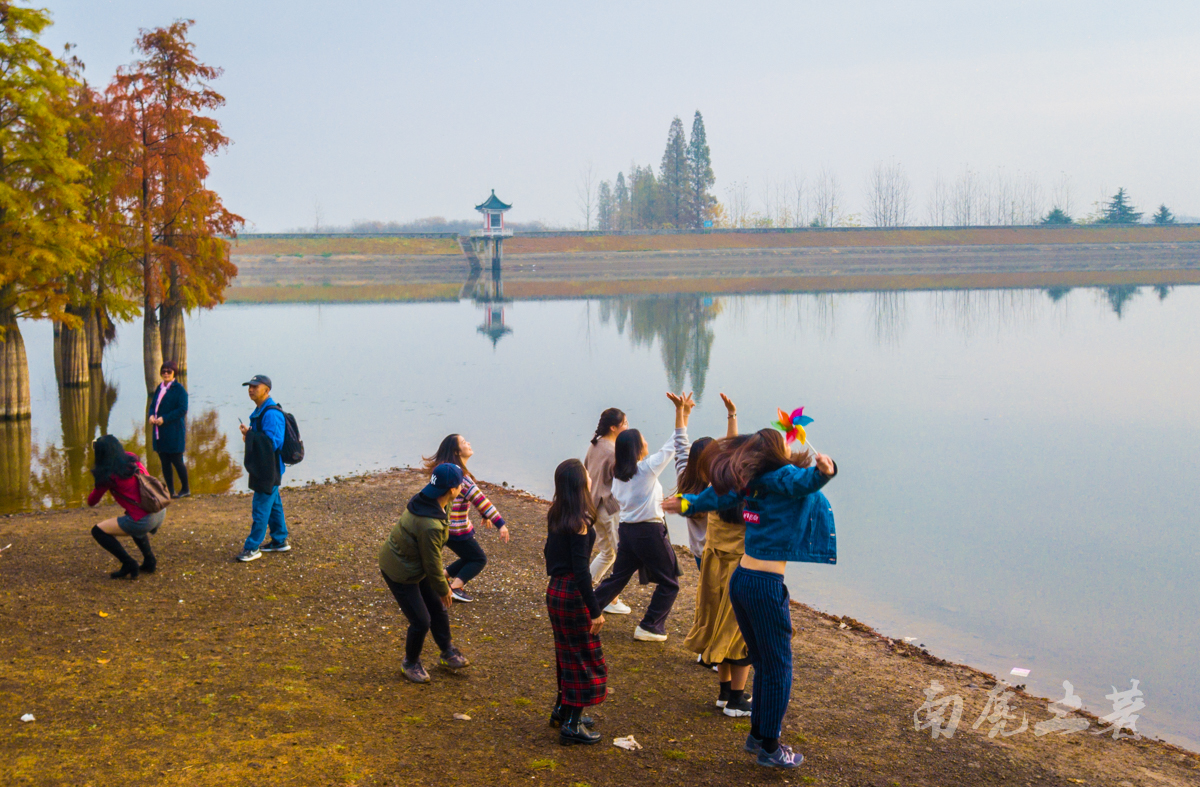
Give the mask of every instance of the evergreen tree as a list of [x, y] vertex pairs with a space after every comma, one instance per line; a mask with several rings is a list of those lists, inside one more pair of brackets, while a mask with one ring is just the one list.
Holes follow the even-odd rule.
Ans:
[[649, 229], [660, 226], [658, 219], [660, 198], [660, 188], [651, 166], [641, 167], [634, 164], [631, 168], [630, 209], [630, 229]]
[[670, 125], [667, 143], [662, 159], [658, 182], [661, 214], [659, 218], [662, 225], [677, 228], [684, 226], [688, 188], [688, 168], [687, 145], [681, 120], [677, 115]]
[[597, 228], [602, 231], [609, 231], [613, 229], [614, 208], [612, 190], [608, 181], [602, 181], [598, 189], [597, 206]]
[[1118, 191], [1103, 209], [1103, 214], [1098, 223], [1105, 224], [1134, 224], [1140, 221], [1143, 214], [1135, 210], [1123, 188], [1119, 188]]
[[615, 183], [613, 196], [615, 215], [614, 225], [615, 229], [624, 230], [629, 229], [630, 203], [630, 196], [623, 173], [618, 173]]
[[1165, 204], [1162, 204], [1156, 213], [1152, 217], [1154, 223], [1159, 225], [1172, 224], [1176, 224], [1176, 219], [1175, 217]]
[[698, 109], [694, 116], [692, 129], [687, 151], [688, 177], [688, 191], [685, 221], [687, 226], [700, 229], [717, 202], [710, 190], [715, 182], [703, 119]]
[[1054, 207], [1042, 220], [1042, 225], [1066, 225], [1074, 223], [1072, 217], [1059, 207]]

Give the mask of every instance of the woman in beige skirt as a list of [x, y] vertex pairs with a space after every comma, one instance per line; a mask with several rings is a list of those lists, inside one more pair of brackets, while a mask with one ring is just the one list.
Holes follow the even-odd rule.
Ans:
[[[704, 533], [694, 623], [684, 643], [691, 651], [698, 653], [701, 663], [717, 665], [720, 690], [716, 705], [731, 717], [748, 716], [751, 711], [751, 698], [744, 693], [750, 670], [748, 651], [732, 609], [728, 594], [729, 579], [743, 554], [745, 527], [739, 505], [734, 508], [700, 515], [706, 521], [689, 523], [689, 534]], [[704, 451], [715, 442], [708, 436], [688, 445], [686, 430], [693, 404], [691, 394], [672, 398], [676, 405], [676, 445], [678, 494], [695, 494], [705, 489], [709, 483]], [[727, 411], [727, 437], [737, 436], [737, 417], [735, 404], [722, 392], [721, 397]]]

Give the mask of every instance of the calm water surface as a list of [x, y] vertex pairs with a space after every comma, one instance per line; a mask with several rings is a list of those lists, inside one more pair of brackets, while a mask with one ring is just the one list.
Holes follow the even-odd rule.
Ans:
[[[1200, 287], [644, 298], [527, 302], [487, 308], [469, 301], [431, 304], [226, 306], [191, 318], [188, 326], [192, 436], [202, 489], [240, 488], [237, 426], [252, 408], [240, 383], [259, 371], [274, 378], [276, 398], [300, 419], [308, 457], [286, 475], [289, 484], [418, 462], [450, 431], [465, 433], [477, 451], [471, 467], [479, 477], [548, 495], [554, 466], [563, 458], [582, 455], [601, 409], [619, 405], [655, 448], [671, 434], [673, 411], [663, 394], [667, 388], [697, 391], [691, 436], [724, 433], [718, 390], [737, 401], [743, 432], [770, 424], [776, 408], [806, 407], [811, 443], [838, 459], [841, 475], [825, 489], [835, 508], [841, 546], [838, 566], [792, 566], [787, 579], [794, 598], [871, 624], [892, 637], [914, 637], [936, 654], [1006, 676], [1012, 667], [1030, 668], [1029, 689], [1055, 698], [1069, 679], [1090, 710], [1109, 713], [1107, 694], [1137, 679], [1146, 698], [1139, 729], [1200, 749], [1200, 682], [1194, 666], [1200, 643], [1199, 451], [1200, 439]], [[102, 428], [144, 445], [139, 326], [125, 326], [105, 362], [106, 386], [89, 405], [58, 395], [48, 323], [22, 326], [30, 359], [34, 401], [30, 496], [49, 504], [75, 504], [88, 489], [83, 474], [88, 436]], [[541, 523], [528, 523], [524, 537], [541, 539]], [[964, 723], [980, 712], [968, 702]]]

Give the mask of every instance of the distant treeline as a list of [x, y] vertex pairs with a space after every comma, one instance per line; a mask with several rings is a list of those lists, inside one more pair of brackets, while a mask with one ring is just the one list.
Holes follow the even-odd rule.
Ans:
[[[288, 230], [286, 234], [336, 234], [340, 233], [361, 234], [402, 233], [450, 233], [465, 234], [482, 227], [482, 218], [450, 220], [439, 216], [428, 217], [406, 222], [390, 221], [374, 221], [362, 220], [353, 222], [347, 226], [331, 226], [319, 225]], [[540, 221], [522, 222], [505, 221], [505, 228], [517, 231], [542, 231], [557, 229]]]

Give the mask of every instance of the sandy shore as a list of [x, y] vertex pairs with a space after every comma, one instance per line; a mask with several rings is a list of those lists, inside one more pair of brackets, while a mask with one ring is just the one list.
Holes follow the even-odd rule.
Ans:
[[[132, 583], [107, 579], [114, 562], [88, 536], [90, 525], [114, 513], [114, 506], [0, 518], [0, 569], [5, 579], [0, 604], [0, 692], [5, 730], [0, 782], [7, 784], [326, 785], [646, 784], [1035, 785], [1200, 785], [1200, 756], [1156, 741], [1080, 733], [1034, 736], [1033, 725], [1051, 717], [1046, 700], [1016, 693], [1009, 733], [1027, 716], [1029, 729], [1009, 737], [989, 737], [990, 721], [979, 721], [995, 678], [878, 635], [856, 622], [793, 606], [795, 685], [783, 738], [808, 757], [800, 771], [766, 773], [738, 749], [748, 725], [714, 709], [716, 680], [680, 645], [692, 618], [696, 574], [689, 560], [663, 645], [632, 641], [637, 616], [613, 617], [602, 634], [613, 695], [595, 711], [604, 743], [590, 748], [561, 748], [545, 717], [554, 695], [553, 647], [543, 601], [545, 581], [541, 558], [546, 502], [523, 493], [483, 485], [508, 520], [514, 537], [506, 547], [490, 532], [479, 537], [492, 562], [472, 585], [478, 602], [452, 610], [453, 635], [474, 665], [458, 675], [436, 669], [430, 686], [408, 685], [399, 674], [405, 623], [377, 573], [376, 549], [422, 478], [409, 470], [284, 491], [295, 550], [242, 565], [232, 561], [248, 526], [246, 496], [203, 497], [174, 503], [155, 542], [161, 569]], [[961, 722], [950, 740], [914, 728], [914, 716], [933, 680], [964, 701]], [[614, 748], [612, 738], [632, 734], [645, 748], [635, 754]], [[649, 598], [645, 588], [631, 587], [624, 597], [639, 611]]]

